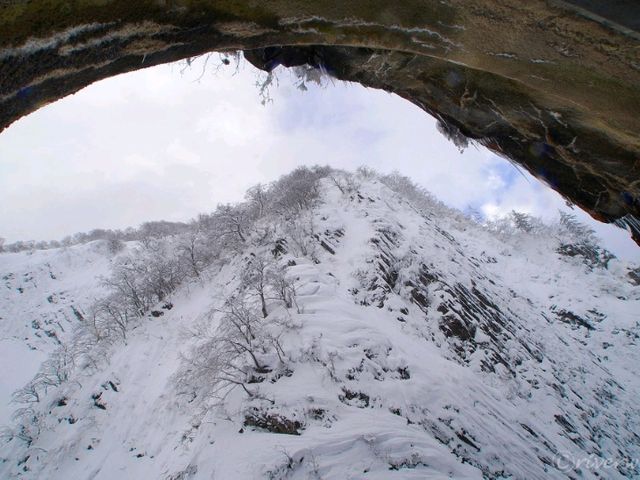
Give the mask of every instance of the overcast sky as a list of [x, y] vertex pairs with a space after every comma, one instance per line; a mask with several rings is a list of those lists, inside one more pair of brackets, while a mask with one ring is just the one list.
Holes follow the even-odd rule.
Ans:
[[[337, 81], [320, 88], [309, 84], [307, 92], [296, 89], [295, 80], [287, 71], [279, 72], [279, 83], [269, 91], [273, 101], [262, 105], [256, 82], [265, 77], [247, 63], [216, 68], [219, 59], [214, 54], [206, 64], [201, 58], [186, 69], [184, 64], [165, 65], [104, 80], [16, 122], [0, 136], [0, 235], [9, 241], [33, 239], [59, 239], [68, 234], [99, 228], [121, 228], [138, 225], [145, 220], [187, 220], [201, 212], [211, 211], [217, 203], [239, 201], [248, 187], [258, 182], [266, 183], [300, 165], [326, 164], [351, 170], [363, 164], [384, 172], [396, 170], [414, 179], [447, 204], [463, 209], [471, 205], [490, 217], [507, 213], [513, 209], [540, 216], [549, 222], [557, 217], [559, 209], [568, 210], [562, 198], [503, 159], [482, 148], [469, 147], [462, 154], [435, 129], [435, 121], [413, 105], [391, 94]], [[640, 261], [640, 249], [620, 229], [594, 222], [576, 208], [579, 218], [594, 227], [610, 249], [620, 256]]]

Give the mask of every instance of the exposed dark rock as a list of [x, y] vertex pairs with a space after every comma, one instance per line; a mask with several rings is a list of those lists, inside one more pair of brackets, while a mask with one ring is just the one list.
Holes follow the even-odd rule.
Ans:
[[410, 293], [412, 301], [425, 313], [429, 312], [428, 311], [429, 303], [428, 299], [419, 288], [413, 288]]
[[253, 410], [245, 416], [244, 426], [249, 426], [264, 429], [270, 432], [274, 433], [294, 435], [300, 435], [300, 430], [303, 428], [301, 422], [289, 419], [276, 413], [270, 413], [257, 410]]
[[520, 424], [522, 428], [526, 431], [532, 436], [536, 438], [539, 436], [527, 425], [525, 424]]
[[567, 310], [562, 309], [555, 312], [557, 317], [560, 321], [571, 325], [577, 327], [583, 327], [590, 331], [595, 329], [588, 321], [576, 314], [572, 312]]
[[309, 417], [315, 420], [324, 420], [327, 414], [327, 410], [320, 408], [314, 408], [309, 410], [308, 409], [307, 413]]
[[608, 268], [609, 261], [616, 257], [610, 252], [596, 245], [584, 243], [577, 243], [575, 244], [563, 244], [558, 248], [557, 252], [564, 256], [574, 257], [578, 256], [582, 258], [583, 262], [591, 268]]
[[100, 409], [105, 410], [107, 409], [106, 404], [101, 400], [102, 392], [95, 394], [93, 394], [91, 398], [93, 399], [94, 406]]
[[348, 405], [355, 406], [359, 408], [365, 408], [369, 407], [370, 403], [370, 397], [366, 393], [360, 392], [355, 392], [348, 389], [343, 388], [343, 394], [339, 396], [340, 401]]
[[78, 321], [84, 321], [84, 317], [80, 311], [73, 305], [71, 305], [71, 308], [74, 315]]
[[321, 246], [328, 252], [332, 255], [335, 255], [335, 250], [330, 246], [329, 246], [327, 242], [323, 240], [321, 240], [320, 243]]
[[439, 327], [447, 337], [456, 337], [463, 341], [471, 341], [475, 335], [475, 326], [471, 325], [467, 325], [460, 320], [457, 316], [451, 315], [444, 315], [439, 325]]
[[271, 251], [272, 255], [277, 258], [278, 257], [282, 255], [287, 253], [287, 249], [286, 247], [287, 243], [286, 239], [280, 239], [276, 240], [275, 244], [272, 250]]
[[410, 459], [406, 459], [402, 461], [390, 462], [389, 465], [389, 470], [396, 471], [406, 469], [414, 469], [423, 466], [428, 468], [429, 465], [418, 460], [412, 458]]
[[480, 451], [480, 448], [471, 440], [470, 435], [470, 434], [463, 429], [460, 431], [456, 432], [456, 436], [462, 441], [473, 448], [477, 451]]
[[640, 186], [638, 172], [640, 117], [640, 67], [637, 25], [640, 7], [636, 2], [596, 2], [577, 0], [571, 2], [474, 0], [376, 2], [270, 2], [257, 5], [244, 1], [169, 2], [109, 0], [101, 2], [52, 0], [47, 2], [5, 2], [0, 11], [0, 128], [4, 128], [22, 116], [101, 79], [117, 74], [215, 51], [244, 50], [248, 60], [261, 69], [308, 64], [339, 78], [396, 93], [435, 117], [441, 129], [460, 146], [472, 140], [510, 158], [601, 221], [627, 224], [640, 242], [637, 219], [640, 214]]

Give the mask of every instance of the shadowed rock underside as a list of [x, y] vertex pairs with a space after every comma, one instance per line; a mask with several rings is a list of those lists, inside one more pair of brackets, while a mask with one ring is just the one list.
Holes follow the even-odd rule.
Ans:
[[519, 164], [599, 220], [629, 227], [640, 243], [640, 120], [640, 37], [630, 19], [640, 12], [628, 1], [616, 0], [594, 12], [588, 1], [545, 1], [513, 2], [494, 0], [312, 2], [305, 0], [263, 2], [241, 1], [174, 0], [30, 1], [14, 0], [0, 3], [0, 130], [30, 112], [103, 78], [212, 51], [242, 50], [249, 61], [264, 70], [307, 63], [321, 68], [337, 78], [396, 93], [436, 117], [452, 136], [464, 135]]

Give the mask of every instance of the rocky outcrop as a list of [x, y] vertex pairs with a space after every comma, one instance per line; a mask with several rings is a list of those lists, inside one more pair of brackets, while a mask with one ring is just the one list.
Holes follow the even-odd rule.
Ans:
[[253, 3], [248, 1], [110, 0], [100, 2], [51, 0], [44, 2], [13, 0], [0, 5], [0, 129], [47, 103], [74, 92], [101, 78], [213, 51], [244, 50], [249, 61], [262, 69], [310, 63], [339, 78], [394, 92], [439, 119], [444, 132], [458, 141], [467, 137], [516, 162], [601, 221], [630, 226], [640, 243], [640, 188], [640, 64], [640, 35], [632, 18], [640, 18], [640, 7], [623, 0], [594, 7], [588, 0], [511, 2], [498, 0], [470, 0], [384, 2], [322, 2], [299, 0]]

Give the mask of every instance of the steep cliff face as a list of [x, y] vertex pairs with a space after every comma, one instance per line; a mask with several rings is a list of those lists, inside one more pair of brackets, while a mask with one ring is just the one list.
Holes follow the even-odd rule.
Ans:
[[[562, 247], [559, 239], [519, 231], [508, 234], [489, 231], [397, 180], [335, 173], [319, 182], [317, 200], [304, 208], [279, 213], [268, 199], [259, 219], [232, 248], [225, 247], [214, 262], [130, 324], [126, 336], [103, 334], [89, 345], [70, 334], [63, 352], [74, 352], [61, 380], [50, 382], [50, 361], [33, 381], [40, 395], [37, 401], [25, 395], [19, 423], [0, 453], [0, 476], [22, 478], [77, 478], [108, 479], [120, 476], [169, 479], [248, 478], [293, 479], [324, 478], [487, 478], [498, 479], [629, 478], [640, 474], [638, 350], [640, 289], [621, 261], [592, 262], [588, 255]], [[100, 252], [95, 247], [51, 251], [49, 256], [30, 260], [26, 253], [0, 258], [1, 272], [43, 271], [42, 262], [52, 264], [72, 297], [74, 283], [94, 292], [99, 280], [63, 260], [71, 254], [89, 259]], [[36, 286], [12, 300], [27, 313], [21, 320], [44, 313], [28, 299], [38, 298]], [[87, 315], [76, 323], [78, 329], [93, 328]], [[123, 259], [141, 247], [133, 242], [120, 255]], [[83, 305], [83, 292], [76, 291], [76, 305]], [[291, 195], [291, 183], [277, 195]], [[95, 261], [97, 274], [105, 266]]]
[[7, 1], [0, 8], [0, 128], [47, 103], [74, 92], [95, 81], [116, 74], [217, 50], [253, 50], [247, 55], [255, 65], [268, 70], [279, 64], [298, 64], [303, 61], [321, 67], [337, 77], [399, 94], [441, 120], [451, 134], [467, 136], [514, 160], [599, 220], [632, 226], [637, 239], [640, 231], [634, 217], [640, 214], [639, 158], [640, 64], [638, 49], [640, 42], [633, 19], [640, 12], [632, 2], [608, 2], [609, 7], [592, 7], [590, 2], [473, 0], [386, 2], [340, 2], [281, 1], [264, 3], [245, 1], [87, 1], [69, 2], [50, 0], [45, 2]]
[[25, 381], [37, 373], [40, 363], [57, 348], [68, 340], [68, 336], [83, 318], [83, 314], [94, 299], [103, 293], [97, 278], [108, 273], [110, 269], [110, 257], [104, 245], [91, 244], [63, 250], [36, 251], [31, 254], [4, 254], [0, 263], [0, 360], [5, 372], [0, 378], [0, 424], [9, 423], [12, 409], [10, 405], [11, 393], [24, 385]]

